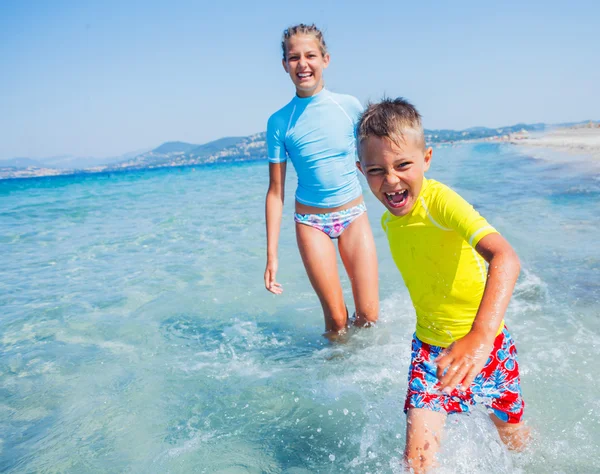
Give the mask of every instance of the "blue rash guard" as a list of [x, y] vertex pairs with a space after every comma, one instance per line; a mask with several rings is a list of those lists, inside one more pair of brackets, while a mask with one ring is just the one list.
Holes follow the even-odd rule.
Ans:
[[269, 163], [281, 163], [290, 158], [298, 176], [298, 184], [295, 197], [298, 202], [305, 205], [323, 208], [333, 208], [354, 200], [363, 193], [357, 174], [356, 161], [355, 125], [363, 108], [359, 101], [353, 96], [333, 93], [325, 89], [315, 95], [307, 98], [294, 97], [286, 106], [276, 112], [269, 118], [266, 137]]

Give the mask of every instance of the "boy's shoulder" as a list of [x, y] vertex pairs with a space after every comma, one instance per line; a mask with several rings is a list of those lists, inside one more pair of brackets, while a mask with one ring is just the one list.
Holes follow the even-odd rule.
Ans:
[[445, 196], [449, 194], [456, 194], [456, 192], [449, 186], [441, 182], [434, 179], [426, 179], [426, 186], [422, 193], [422, 197], [427, 200], [428, 199], [437, 199]]
[[466, 200], [456, 191], [448, 185], [433, 179], [428, 179], [426, 187], [422, 192], [419, 198], [426, 211], [433, 212], [436, 210], [439, 212], [444, 211], [451, 211], [454, 206], [461, 206], [465, 203], [468, 204]]

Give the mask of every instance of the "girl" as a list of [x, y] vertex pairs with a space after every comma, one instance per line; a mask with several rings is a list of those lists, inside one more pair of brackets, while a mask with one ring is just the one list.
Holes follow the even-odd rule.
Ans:
[[323, 72], [330, 60], [321, 31], [314, 25], [299, 24], [284, 31], [282, 44], [284, 69], [289, 75], [296, 89], [296, 95], [289, 103], [270, 117], [267, 128], [267, 141], [270, 183], [266, 198], [267, 260], [264, 278], [266, 289], [277, 295], [284, 291], [276, 279], [278, 264], [277, 252], [284, 198], [284, 188], [287, 158], [291, 159], [298, 176], [298, 185], [295, 197], [295, 216], [297, 241], [301, 256], [310, 281], [318, 296], [324, 312], [326, 336], [332, 336], [346, 329], [348, 316], [337, 268], [337, 258], [333, 239], [337, 239], [341, 259], [351, 282], [355, 306], [355, 326], [367, 326], [377, 320], [379, 307], [377, 256], [356, 167], [355, 125], [362, 110], [361, 103], [352, 96], [333, 93], [324, 88]]

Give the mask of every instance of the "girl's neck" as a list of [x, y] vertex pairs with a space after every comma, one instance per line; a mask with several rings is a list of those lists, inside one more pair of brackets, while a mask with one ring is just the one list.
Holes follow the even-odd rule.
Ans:
[[316, 88], [310, 91], [305, 91], [296, 89], [296, 93], [297, 97], [302, 98], [308, 98], [316, 95], [323, 91], [324, 87], [324, 83], [322, 81]]

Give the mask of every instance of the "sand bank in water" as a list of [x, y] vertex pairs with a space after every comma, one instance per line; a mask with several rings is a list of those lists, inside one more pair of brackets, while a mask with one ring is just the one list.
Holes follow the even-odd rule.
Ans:
[[529, 147], [540, 147], [568, 153], [574, 155], [578, 155], [582, 158], [589, 159], [600, 163], [600, 125], [596, 124], [592, 124], [584, 126], [556, 129], [542, 134], [538, 134], [527, 136], [512, 136], [510, 142], [517, 145]]

